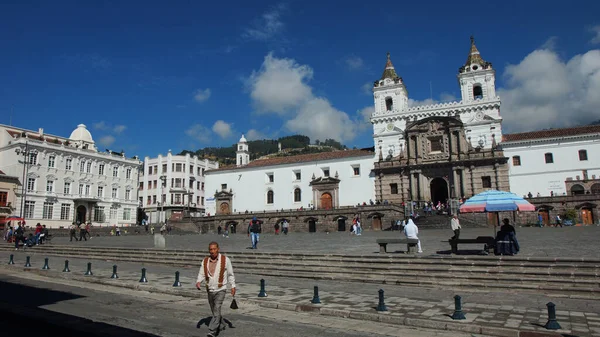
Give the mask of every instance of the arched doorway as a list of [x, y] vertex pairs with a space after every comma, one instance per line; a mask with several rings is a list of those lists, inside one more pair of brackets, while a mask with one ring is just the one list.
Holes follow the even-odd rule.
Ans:
[[571, 194], [574, 195], [581, 195], [585, 194], [585, 189], [582, 185], [576, 184], [571, 187]]
[[594, 222], [592, 210], [591, 208], [583, 207], [582, 209], [581, 207], [581, 212], [582, 224], [585, 225], [592, 225]]
[[320, 209], [331, 209], [333, 205], [332, 204], [332, 195], [329, 193], [323, 193], [321, 196], [320, 200], [321, 206], [320, 204]]
[[340, 218], [336, 221], [338, 221], [338, 231], [344, 232], [346, 229], [346, 219], [342, 218]]
[[542, 216], [542, 222], [545, 226], [549, 226], [550, 225], [550, 221], [549, 211], [545, 209], [541, 209], [537, 212]]
[[316, 232], [316, 220], [312, 219], [308, 221], [309, 228], [309, 232], [313, 233]]
[[230, 222], [226, 223], [226, 229], [228, 229], [230, 234], [232, 234], [236, 233], [236, 227], [238, 223], [239, 222], [233, 221], [228, 221]]
[[448, 199], [448, 185], [445, 179], [437, 177], [433, 179], [430, 184], [431, 200], [436, 206], [438, 202], [446, 203]]
[[85, 206], [81, 205], [77, 207], [76, 214], [76, 222], [79, 223], [85, 223], [86, 221], [86, 216], [87, 210]]
[[381, 230], [382, 226], [381, 219], [382, 218], [378, 216], [374, 216], [372, 219], [372, 230]]

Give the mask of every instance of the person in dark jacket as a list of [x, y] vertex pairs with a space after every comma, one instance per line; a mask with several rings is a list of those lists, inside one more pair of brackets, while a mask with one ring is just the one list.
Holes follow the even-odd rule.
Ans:
[[249, 222], [248, 231], [248, 236], [250, 236], [251, 237], [252, 249], [257, 249], [257, 245], [259, 240], [259, 235], [261, 232], [261, 222], [259, 219], [258, 221], [256, 217], [252, 217], [254, 218]]
[[518, 241], [516, 237], [516, 233], [515, 228], [511, 225], [509, 219], [506, 218], [502, 220], [504, 224], [498, 232], [496, 236], [496, 240], [495, 255], [514, 255], [519, 252], [520, 248]]

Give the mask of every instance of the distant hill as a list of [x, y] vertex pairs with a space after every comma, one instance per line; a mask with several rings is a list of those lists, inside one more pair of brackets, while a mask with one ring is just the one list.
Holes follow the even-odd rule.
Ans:
[[589, 124], [590, 125], [600, 125], [600, 119], [596, 121]]
[[[309, 137], [302, 135], [292, 135], [273, 140], [268, 139], [248, 141], [250, 155], [250, 159], [252, 160], [266, 156], [286, 156], [310, 153], [316, 153], [347, 149], [347, 147], [339, 142], [332, 139], [327, 139], [323, 142], [316, 140], [312, 145]], [[237, 144], [232, 144], [231, 146], [225, 147], [208, 147], [196, 150], [197, 151], [185, 150], [178, 154], [183, 155], [188, 153], [191, 155], [196, 155], [200, 158], [204, 158], [216, 161], [223, 165], [235, 164]], [[281, 143], [282, 152], [279, 153], [278, 143]]]

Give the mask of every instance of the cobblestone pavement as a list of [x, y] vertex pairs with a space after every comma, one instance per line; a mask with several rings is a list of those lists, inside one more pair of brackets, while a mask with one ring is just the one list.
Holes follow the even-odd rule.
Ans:
[[[258, 277], [240, 274], [238, 278], [238, 296], [242, 302], [257, 304], [266, 307], [288, 310], [312, 310], [316, 307], [324, 315], [349, 317], [422, 327], [496, 335], [515, 336], [510, 332], [521, 331], [547, 331], [544, 327], [547, 320], [546, 302], [553, 301], [557, 306], [557, 319], [562, 328], [558, 332], [578, 336], [600, 336], [600, 302], [592, 300], [579, 300], [564, 298], [554, 298], [543, 295], [528, 295], [506, 292], [461, 292], [466, 320], [456, 321], [449, 318], [454, 310], [454, 293], [438, 289], [426, 289], [411, 287], [319, 281], [286, 279], [280, 278], [270, 278], [266, 280], [268, 298], [258, 298], [259, 288]], [[22, 273], [26, 254], [32, 256], [32, 269], [28, 272], [45, 273], [56, 280], [63, 277], [150, 291], [180, 294], [191, 297], [203, 297], [205, 292], [195, 290], [194, 286], [198, 265], [179, 269], [166, 266], [118, 262], [119, 280], [110, 280], [113, 261], [92, 261], [94, 276], [87, 277], [83, 276], [88, 261], [69, 257], [71, 273], [62, 273], [63, 258], [50, 257], [50, 271], [42, 271], [43, 257], [33, 249], [25, 252], [15, 252], [15, 266], [7, 266], [8, 253], [1, 253], [3, 270]], [[385, 303], [388, 309], [386, 313], [377, 313], [377, 291], [381, 286], [385, 291]], [[321, 305], [311, 306], [314, 285], [319, 285]], [[175, 270], [181, 271], [182, 288], [172, 288]], [[139, 284], [142, 266], [147, 268], [148, 284]]]
[[[378, 253], [379, 249], [375, 242], [376, 238], [382, 238], [403, 236], [399, 231], [365, 232], [360, 236], [352, 236], [347, 233], [291, 233], [287, 235], [262, 234], [258, 245], [259, 251], [270, 252], [297, 252], [327, 254], [367, 254]], [[597, 249], [597, 240], [600, 235], [600, 226], [587, 226], [585, 227], [546, 227], [542, 228], [534, 227], [517, 228], [517, 235], [521, 248], [519, 256], [538, 257], [575, 257], [600, 258], [600, 249]], [[250, 240], [245, 233], [237, 233], [225, 238], [216, 234], [192, 235], [166, 235], [166, 249], [175, 249], [206, 250], [210, 241], [218, 241], [223, 251], [243, 251], [250, 247]], [[94, 237], [90, 240], [82, 242], [69, 242], [68, 237], [58, 237], [53, 240], [53, 244], [65, 244], [95, 246], [140, 248], [152, 248], [154, 244], [152, 235], [125, 235], [118, 237]], [[454, 233], [449, 229], [430, 229], [422, 230], [419, 235], [425, 255], [449, 254], [450, 247], [447, 241]], [[466, 228], [461, 231], [461, 238], [474, 238], [480, 236], [494, 236], [494, 228]], [[476, 245], [458, 246], [466, 254], [477, 254], [480, 248]], [[403, 246], [389, 245], [387, 251], [404, 250]]]

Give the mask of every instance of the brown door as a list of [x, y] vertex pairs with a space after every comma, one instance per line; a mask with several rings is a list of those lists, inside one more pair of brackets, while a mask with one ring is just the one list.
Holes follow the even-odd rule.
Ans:
[[381, 218], [379, 217], [373, 217], [372, 220], [372, 229], [375, 230], [381, 230]]
[[539, 213], [542, 217], [542, 221], [545, 226], [546, 226], [550, 225], [549, 218], [549, 212], [546, 210], [540, 210]]
[[585, 225], [589, 225], [593, 224], [593, 217], [592, 213], [590, 209], [582, 208], [581, 212], [582, 216], [582, 223]]
[[331, 194], [327, 193], [323, 193], [321, 197], [321, 204], [320, 209], [331, 209], [332, 207], [332, 198]]

